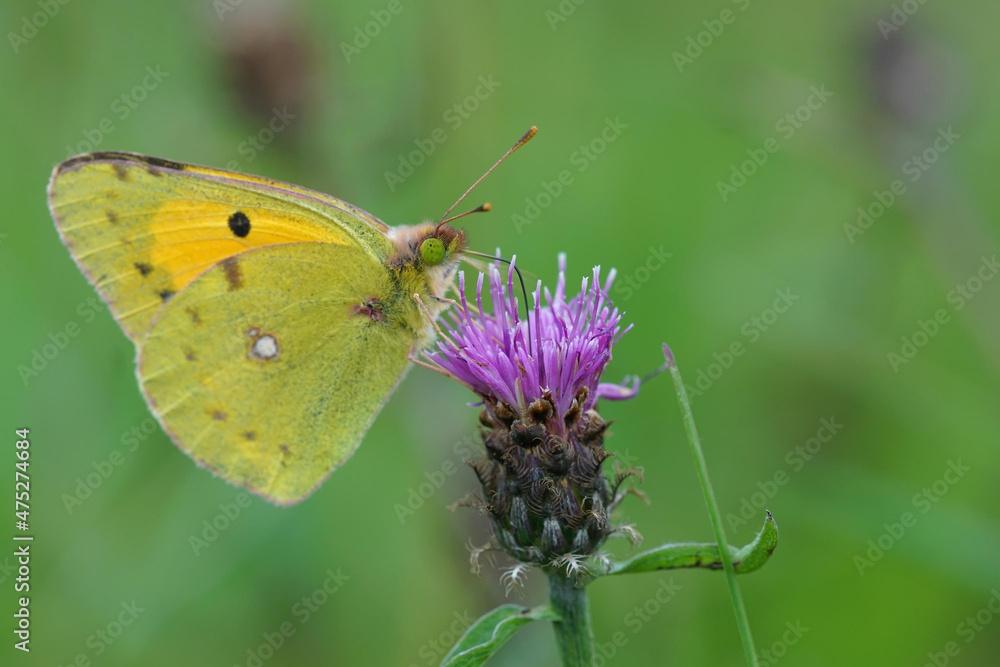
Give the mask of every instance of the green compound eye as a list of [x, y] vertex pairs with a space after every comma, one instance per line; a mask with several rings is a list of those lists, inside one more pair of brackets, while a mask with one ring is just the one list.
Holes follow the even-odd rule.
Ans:
[[419, 249], [420, 256], [423, 262], [428, 265], [435, 265], [439, 264], [443, 261], [446, 252], [444, 244], [441, 240], [435, 237], [429, 237], [421, 242]]

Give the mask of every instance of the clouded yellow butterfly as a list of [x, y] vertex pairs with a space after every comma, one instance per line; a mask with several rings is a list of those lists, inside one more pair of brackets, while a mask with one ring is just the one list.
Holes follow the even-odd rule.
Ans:
[[[431, 321], [447, 304], [443, 300], [467, 247], [465, 233], [444, 222], [391, 227], [368, 213], [334, 197], [264, 178], [129, 153], [101, 152], [72, 157], [55, 168], [48, 189], [50, 209], [64, 243], [137, 349], [137, 375], [148, 405], [175, 443], [213, 473], [281, 505], [301, 501], [354, 452], [369, 426], [406, 371], [410, 354], [433, 339]], [[534, 127], [504, 157], [534, 136]]]

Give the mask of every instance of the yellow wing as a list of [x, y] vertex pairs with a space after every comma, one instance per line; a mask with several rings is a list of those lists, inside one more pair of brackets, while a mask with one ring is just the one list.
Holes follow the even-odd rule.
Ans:
[[104, 152], [79, 155], [55, 167], [49, 186], [49, 204], [62, 239], [85, 274], [111, 308], [128, 337], [139, 343], [159, 309], [199, 274], [227, 258], [254, 247], [309, 241], [343, 245], [358, 245], [381, 260], [389, 256], [393, 249], [385, 234], [389, 227], [373, 216], [341, 200], [297, 186], [225, 170], [189, 165], [130, 153]]
[[404, 373], [421, 319], [409, 287], [359, 246], [322, 243], [296, 243], [247, 250], [206, 271], [161, 308], [140, 350], [139, 378], [151, 407], [176, 444], [213, 472], [281, 505], [301, 501], [354, 452], [366, 430]]

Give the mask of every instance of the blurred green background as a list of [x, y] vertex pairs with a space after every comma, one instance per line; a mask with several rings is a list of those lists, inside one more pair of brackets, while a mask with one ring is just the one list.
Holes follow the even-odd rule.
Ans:
[[[133, 348], [108, 315], [87, 305], [94, 294], [59, 241], [45, 206], [50, 168], [73, 152], [116, 149], [236, 169], [302, 184], [339, 196], [396, 225], [436, 217], [532, 123], [540, 135], [480, 186], [468, 205], [491, 201], [495, 212], [463, 221], [475, 250], [501, 248], [539, 279], [554, 280], [556, 251], [568, 252], [573, 283], [597, 264], [618, 269], [622, 286], [613, 295], [636, 327], [617, 348], [609, 379], [656, 368], [662, 340], [672, 344], [688, 383], [730, 539], [742, 545], [759, 529], [765, 506], [776, 515], [782, 541], [771, 563], [741, 581], [763, 665], [989, 665], [1000, 650], [1000, 583], [997, 475], [1000, 281], [995, 278], [1000, 71], [995, 32], [1000, 6], [986, 2], [674, 2], [342, 3], [15, 1], [0, 6], [5, 45], [0, 49], [3, 217], [0, 228], [4, 453], [3, 497], [11, 498], [14, 427], [31, 427], [33, 649], [29, 657], [12, 650], [12, 548], [0, 551], [5, 665], [255, 665], [252, 655], [287, 621], [295, 631], [264, 665], [435, 665], [464, 623], [505, 600], [497, 568], [469, 573], [467, 543], [485, 541], [485, 518], [445, 507], [476, 486], [454, 446], [476, 429], [463, 389], [420, 368], [409, 374], [350, 463], [302, 505], [282, 510], [257, 499], [239, 508], [240, 491], [199, 469], [154, 426], [133, 376]], [[597, 640], [606, 645], [619, 630], [627, 639], [606, 664], [740, 665], [743, 659], [724, 581], [719, 573], [684, 571], [600, 580], [590, 587]], [[623, 511], [652, 545], [713, 538], [669, 379], [661, 376], [631, 402], [604, 405], [603, 415], [617, 420], [606, 446], [644, 468], [649, 507], [629, 499]], [[493, 665], [552, 665], [557, 659], [551, 628], [539, 623], [515, 636]], [[79, 330], [35, 375], [22, 369], [71, 323]], [[340, 589], [306, 615], [301, 600], [322, 588], [329, 572], [341, 577]], [[682, 589], [666, 605], [650, 604], [657, 587], [671, 580]], [[196, 550], [190, 541], [215, 520], [226, 528]], [[544, 599], [544, 580], [531, 577], [522, 603]]]

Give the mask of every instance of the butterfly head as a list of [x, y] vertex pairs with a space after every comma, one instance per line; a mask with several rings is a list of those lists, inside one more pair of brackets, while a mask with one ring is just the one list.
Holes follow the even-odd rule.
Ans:
[[419, 225], [394, 227], [389, 232], [389, 236], [397, 246], [396, 256], [388, 263], [398, 269], [410, 268], [425, 276], [432, 295], [441, 297], [453, 278], [467, 246], [465, 230], [458, 230], [446, 224], [423, 223]]

